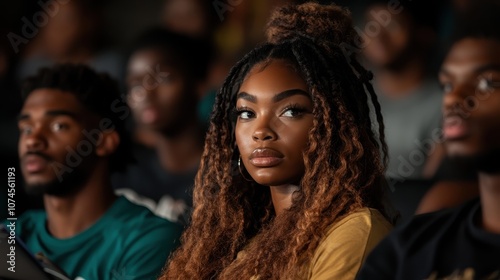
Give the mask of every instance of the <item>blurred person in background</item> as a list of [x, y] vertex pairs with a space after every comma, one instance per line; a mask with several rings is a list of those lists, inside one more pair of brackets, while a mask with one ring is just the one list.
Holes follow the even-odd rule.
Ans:
[[[218, 17], [215, 2], [202, 0], [165, 0], [161, 20], [165, 29], [169, 30], [175, 33], [182, 34], [197, 40], [204, 41], [204, 45], [208, 47], [215, 46], [215, 35], [222, 22]], [[212, 59], [209, 68], [206, 79], [206, 90], [200, 97], [198, 107], [200, 120], [205, 123], [209, 123], [208, 122], [215, 97], [215, 92], [220, 86], [228, 70], [221, 59]], [[218, 56], [219, 52], [210, 50], [213, 56]]]
[[434, 74], [434, 67], [438, 52], [434, 44], [436, 37], [436, 14], [442, 7], [438, 4], [425, 2], [413, 3], [403, 1], [397, 9], [393, 9], [385, 2], [375, 1], [368, 9], [369, 20], [380, 24], [380, 32], [377, 36], [368, 38], [365, 50], [366, 59], [376, 67], [375, 84], [384, 116], [390, 160], [386, 175], [394, 188], [390, 196], [393, 203], [402, 213], [401, 223], [408, 219], [416, 213], [426, 213], [458, 205], [477, 194], [476, 174], [472, 171], [470, 166], [463, 162], [457, 162], [447, 157], [442, 145], [441, 130], [441, 114], [442, 94]]
[[192, 203], [191, 191], [203, 149], [205, 130], [204, 123], [200, 121], [198, 114], [198, 102], [206, 91], [205, 83], [209, 66], [212, 58], [210, 45], [198, 40], [160, 28], [154, 28], [144, 33], [137, 41], [131, 52], [127, 68], [127, 101], [131, 109], [135, 125], [132, 133], [137, 144], [132, 151], [138, 162], [130, 166], [124, 174], [116, 174], [113, 178], [114, 187], [120, 190], [130, 198], [147, 206], [160, 216], [176, 221], [184, 218]]
[[193, 38], [207, 40], [213, 40], [213, 33], [219, 22], [212, 2], [203, 0], [164, 0], [165, 4], [162, 13], [162, 23], [165, 28], [174, 32], [184, 34]]
[[445, 155], [440, 138], [442, 94], [433, 69], [436, 59], [435, 44], [436, 40], [435, 23], [439, 6], [423, 1], [399, 1], [397, 5], [389, 4], [393, 2], [375, 0], [369, 2], [365, 11], [366, 22], [358, 30], [367, 64], [373, 68], [375, 77], [374, 84], [380, 103], [385, 125], [386, 139], [389, 150], [389, 163], [386, 173], [391, 189], [389, 196], [394, 206], [400, 211], [401, 217], [399, 222], [403, 222], [413, 216], [422, 198], [434, 182], [434, 177]]
[[381, 104], [386, 130], [386, 138], [389, 149], [389, 162], [387, 176], [398, 181], [416, 179], [431, 178], [437, 169], [444, 154], [441, 145], [437, 144], [431, 149], [426, 148], [426, 142], [434, 140], [432, 132], [440, 128], [442, 95], [437, 82], [431, 74], [433, 44], [437, 38], [433, 28], [433, 15], [424, 3], [411, 3], [404, 0], [397, 9], [391, 9], [386, 1], [373, 1], [366, 11], [367, 29], [370, 23], [379, 25], [379, 32], [373, 36], [366, 35], [364, 53], [368, 62], [374, 69], [375, 78], [374, 83]]
[[112, 103], [120, 98], [117, 84], [107, 75], [98, 74], [85, 65], [59, 64], [49, 68], [42, 68], [36, 76], [28, 78], [23, 89], [24, 103], [18, 119], [20, 135], [19, 144], [19, 154], [26, 192], [43, 195], [46, 210], [28, 211], [18, 218], [15, 228], [16, 233], [33, 253], [41, 252], [73, 279], [91, 279], [110, 280], [118, 278], [143, 280], [156, 278], [169, 254], [175, 247], [182, 227], [156, 216], [144, 207], [133, 204], [125, 198], [116, 196], [111, 186], [110, 173], [123, 170], [130, 159], [129, 146], [121, 112], [113, 110]]
[[[448, 154], [456, 160], [472, 163], [479, 179], [479, 198], [472, 199], [459, 207], [417, 216], [412, 221], [392, 232], [373, 252], [368, 258], [359, 278], [363, 280], [418, 279], [455, 279], [459, 280], [484, 279], [499, 279], [500, 272], [500, 96], [500, 37], [498, 13], [500, 9], [498, 4], [485, 6], [470, 14], [466, 21], [458, 23], [457, 31], [452, 37], [451, 46], [439, 73], [439, 79], [445, 94], [443, 108], [443, 133]], [[453, 195], [451, 188], [447, 195]]]
[[46, 13], [48, 19], [46, 25], [39, 27], [39, 32], [34, 38], [37, 42], [37, 49], [30, 48], [30, 56], [21, 61], [17, 75], [19, 80], [36, 73], [37, 69], [41, 67], [49, 66], [54, 63], [82, 63], [88, 65], [97, 71], [107, 73], [119, 81], [123, 81], [123, 65], [120, 56], [116, 53], [102, 49], [105, 41], [103, 30], [103, 2], [96, 0], [77, 0], [65, 1], [51, 0], [47, 4], [54, 8], [51, 14]]

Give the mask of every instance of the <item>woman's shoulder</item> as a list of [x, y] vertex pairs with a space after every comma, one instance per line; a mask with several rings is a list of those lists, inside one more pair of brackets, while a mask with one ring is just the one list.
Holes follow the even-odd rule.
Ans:
[[343, 233], [343, 232], [355, 230], [355, 231], [370, 232], [378, 231], [385, 232], [383, 231], [389, 232], [392, 228], [392, 226], [382, 214], [378, 210], [371, 208], [364, 207], [345, 216], [338, 221], [334, 223], [328, 228], [325, 236], [327, 237], [331, 235], [339, 235]]
[[309, 271], [309, 278], [314, 279], [353, 279], [360, 268], [366, 257], [371, 251], [391, 230], [392, 226], [378, 210], [369, 208], [362, 208], [354, 212], [345, 216], [338, 221], [334, 223], [329, 227], [314, 254]]
[[345, 216], [338, 221], [332, 224], [327, 230], [320, 246], [337, 246], [341, 244], [348, 244], [352, 243], [360, 246], [364, 245], [372, 248], [392, 230], [392, 226], [382, 214], [376, 209], [364, 207], [358, 210]]

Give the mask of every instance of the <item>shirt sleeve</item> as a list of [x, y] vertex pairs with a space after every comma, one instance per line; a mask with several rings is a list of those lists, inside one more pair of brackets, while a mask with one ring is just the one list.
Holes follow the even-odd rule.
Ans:
[[329, 232], [323, 242], [319, 245], [312, 262], [312, 266], [310, 272], [310, 280], [326, 280], [328, 279], [349, 280], [355, 279], [358, 272], [367, 255], [390, 230], [389, 226], [381, 221], [377, 220], [372, 220], [370, 215], [360, 215], [348, 220], [338, 226]]
[[160, 274], [170, 253], [177, 247], [179, 238], [181, 234], [181, 227], [171, 223], [169, 227], [159, 227], [149, 230], [141, 230], [142, 235], [138, 236], [136, 240], [130, 245], [122, 259], [119, 266], [111, 272], [111, 279], [144, 280], [156, 280]]

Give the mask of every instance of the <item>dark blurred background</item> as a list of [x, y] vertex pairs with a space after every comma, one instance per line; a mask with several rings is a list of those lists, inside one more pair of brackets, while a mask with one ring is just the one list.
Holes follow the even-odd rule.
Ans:
[[[0, 2], [0, 115], [0, 152], [2, 167], [6, 174], [7, 167], [16, 167], [18, 183], [17, 192], [17, 215], [27, 208], [41, 207], [40, 198], [28, 198], [23, 193], [17, 151], [17, 131], [16, 118], [21, 106], [19, 91], [23, 79], [35, 73], [41, 67], [57, 62], [87, 63], [99, 71], [106, 72], [118, 80], [124, 93], [128, 90], [125, 84], [128, 54], [137, 37], [150, 27], [159, 26], [206, 42], [213, 47], [211, 67], [203, 88], [206, 94], [200, 103], [199, 114], [202, 121], [207, 121], [215, 92], [234, 63], [246, 52], [262, 41], [266, 20], [274, 7], [289, 3], [299, 3], [305, 1], [265, 0], [147, 0], [140, 1], [121, 0], [20, 0]], [[364, 48], [360, 54], [365, 64], [382, 78], [395, 71], [404, 72], [414, 84], [408, 83], [399, 92], [405, 92], [434, 80], [446, 46], [446, 39], [450, 36], [455, 22], [460, 19], [461, 14], [474, 12], [473, 6], [481, 5], [481, 1], [458, 0], [454, 1], [395, 1], [349, 1], [345, 0], [333, 2], [351, 9], [356, 29], [376, 42]], [[415, 147], [393, 147], [398, 154], [393, 156], [389, 177], [394, 178], [391, 195], [400, 194], [392, 199], [404, 216], [411, 215], [416, 208], [419, 200], [433, 183], [444, 154], [437, 155], [434, 163], [413, 165], [414, 172], [402, 172], [401, 164], [395, 161], [399, 154], [409, 153]], [[386, 78], [382, 85], [374, 85], [379, 92], [386, 92], [389, 99], [400, 93], [391, 86], [391, 78]], [[417, 108], [422, 112], [440, 110], [440, 97], [427, 99], [432, 104]], [[427, 130], [431, 130], [430, 123], [435, 121], [439, 127], [439, 116], [432, 120], [417, 120], [415, 125], [404, 123], [410, 128], [424, 125]], [[397, 186], [406, 183], [408, 191], [398, 193]], [[398, 112], [387, 112], [388, 123]], [[400, 143], [401, 139], [388, 140], [390, 150], [392, 143]], [[6, 209], [3, 197], [0, 202], [1, 209]], [[378, 26], [370, 25], [370, 21], [378, 22]], [[390, 24], [387, 18], [383, 16], [390, 15]], [[329, 3], [332, 1], [318, 1], [322, 3]]]

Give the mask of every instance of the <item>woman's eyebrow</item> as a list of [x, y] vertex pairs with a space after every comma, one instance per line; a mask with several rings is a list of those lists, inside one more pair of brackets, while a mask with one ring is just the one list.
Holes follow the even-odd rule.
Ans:
[[290, 89], [277, 94], [272, 98], [273, 102], [278, 102], [282, 100], [290, 97], [296, 95], [303, 95], [309, 97], [309, 94], [305, 91], [301, 89]]
[[[277, 94], [273, 96], [272, 101], [276, 103], [292, 96], [297, 95], [303, 95], [309, 97], [309, 94], [305, 91], [301, 89], [289, 89], [291, 90], [286, 90]], [[257, 102], [257, 97], [246, 92], [241, 92], [237, 94], [237, 99], [243, 99], [253, 103]]]
[[256, 103], [257, 99], [255, 96], [245, 92], [240, 92], [239, 94], [238, 92], [237, 99], [241, 99], [240, 98], [248, 101], [254, 103]]

